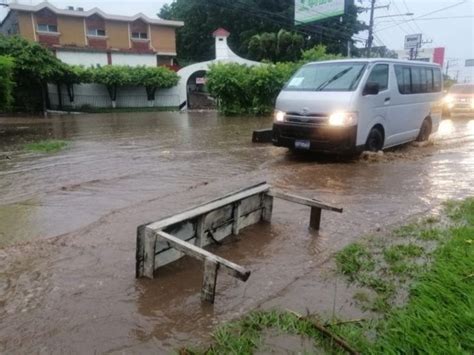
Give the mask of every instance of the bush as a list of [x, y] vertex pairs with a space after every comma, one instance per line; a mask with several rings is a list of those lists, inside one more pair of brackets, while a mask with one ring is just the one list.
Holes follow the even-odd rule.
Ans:
[[4, 56], [0, 56], [0, 111], [5, 111], [10, 109], [13, 99], [12, 93], [14, 84], [12, 78], [13, 80], [13, 74], [14, 62], [12, 58]]

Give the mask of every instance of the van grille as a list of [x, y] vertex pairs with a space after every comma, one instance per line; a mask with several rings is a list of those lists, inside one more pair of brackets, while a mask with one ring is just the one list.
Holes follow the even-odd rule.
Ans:
[[309, 113], [305, 115], [300, 114], [295, 112], [288, 112], [285, 117], [285, 120], [288, 122], [298, 123], [305, 124], [322, 124], [328, 121], [328, 116], [325, 114], [313, 113]]

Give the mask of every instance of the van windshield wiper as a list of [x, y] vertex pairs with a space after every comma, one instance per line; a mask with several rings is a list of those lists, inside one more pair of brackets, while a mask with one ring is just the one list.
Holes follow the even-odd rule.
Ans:
[[343, 70], [336, 74], [332, 77], [324, 82], [315, 89], [315, 91], [320, 91], [336, 80], [340, 78], [352, 69], [352, 67], [350, 67]]

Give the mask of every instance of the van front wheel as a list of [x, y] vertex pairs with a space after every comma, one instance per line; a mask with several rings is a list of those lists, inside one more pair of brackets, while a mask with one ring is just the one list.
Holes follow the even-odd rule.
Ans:
[[365, 149], [368, 151], [376, 152], [382, 150], [383, 146], [383, 135], [380, 129], [376, 128], [372, 128], [369, 134], [366, 142]]
[[432, 130], [431, 123], [429, 120], [430, 119], [425, 119], [422, 124], [420, 129], [418, 137], [417, 136], [416, 141], [421, 142], [426, 141], [428, 140]]

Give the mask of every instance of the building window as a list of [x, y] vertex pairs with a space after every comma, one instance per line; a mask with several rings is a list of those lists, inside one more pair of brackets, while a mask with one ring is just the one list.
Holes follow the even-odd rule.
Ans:
[[88, 29], [87, 31], [87, 35], [92, 36], [97, 36], [102, 37], [106, 36], [106, 34], [105, 30], [101, 29]]
[[132, 34], [132, 38], [135, 39], [148, 39], [148, 34], [145, 32], [133, 32]]
[[58, 32], [58, 28], [57, 25], [42, 24], [38, 24], [37, 26], [37, 30], [41, 32], [51, 32], [56, 33]]

